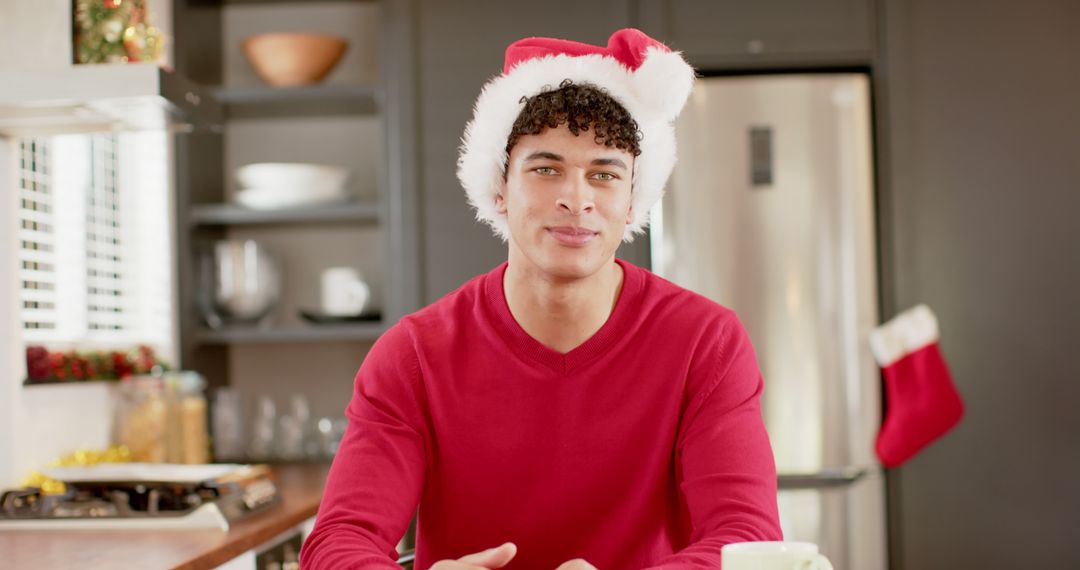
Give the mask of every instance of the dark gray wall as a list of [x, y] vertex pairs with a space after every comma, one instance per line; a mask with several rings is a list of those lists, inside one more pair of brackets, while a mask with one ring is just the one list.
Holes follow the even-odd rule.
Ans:
[[719, 70], [858, 65], [865, 64], [872, 56], [874, 49], [874, 0], [815, 0], [811, 3], [792, 0], [636, 0], [636, 20], [648, 33], [681, 51], [698, 69]]
[[423, 240], [424, 295], [426, 302], [434, 301], [475, 275], [485, 272], [506, 259], [506, 245], [492, 235], [487, 226], [475, 221], [455, 174], [458, 145], [466, 123], [471, 116], [473, 104], [484, 81], [501, 72], [504, 50], [509, 43], [526, 36], [555, 36], [604, 45], [610, 33], [630, 24], [629, 2], [609, 0], [586, 2], [574, 0], [547, 0], [543, 2], [509, 2], [497, 0], [475, 0], [456, 2], [425, 0], [419, 2], [418, 63], [421, 147], [420, 152], [423, 226], [425, 233]]
[[886, 275], [895, 311], [925, 301], [939, 314], [942, 348], [968, 407], [967, 415], [956, 430], [890, 475], [893, 568], [897, 570], [1049, 568], [1080, 568], [1080, 413], [1080, 368], [1075, 330], [1080, 319], [1080, 67], [1079, 3], [1072, 0], [945, 2], [930, 0], [884, 1], [884, 117], [888, 131], [884, 205], [891, 230], [886, 236], [894, 254]]

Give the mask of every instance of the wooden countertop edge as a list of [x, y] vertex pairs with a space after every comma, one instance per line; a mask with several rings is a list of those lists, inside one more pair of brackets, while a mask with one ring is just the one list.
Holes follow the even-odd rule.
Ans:
[[234, 539], [230, 539], [222, 544], [184, 563], [172, 567], [173, 570], [206, 570], [215, 568], [223, 564], [297, 526], [317, 513], [318, 507], [317, 503], [311, 507], [289, 513], [285, 515], [274, 517], [275, 511], [279, 507], [258, 516], [268, 518], [273, 517], [271, 521], [261, 525], [257, 528]]
[[[183, 563], [172, 567], [173, 570], [210, 570], [270, 541], [304, 522], [317, 514], [328, 465], [274, 467], [283, 501], [264, 512], [254, 515], [247, 519], [239, 521], [235, 528], [228, 533], [224, 542]], [[299, 492], [297, 486], [298, 479], [306, 479]]]

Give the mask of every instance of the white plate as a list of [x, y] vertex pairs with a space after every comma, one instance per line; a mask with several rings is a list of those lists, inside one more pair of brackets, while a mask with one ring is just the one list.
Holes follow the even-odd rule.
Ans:
[[250, 163], [236, 170], [236, 178], [242, 188], [273, 189], [287, 191], [327, 191], [344, 192], [349, 175], [349, 170], [342, 167], [308, 163], [268, 163]]
[[197, 483], [218, 477], [244, 469], [249, 466], [238, 464], [191, 464], [127, 463], [103, 463], [90, 466], [49, 468], [42, 471], [46, 476], [64, 482], [103, 482], [142, 481], [188, 483]]
[[350, 197], [343, 192], [329, 191], [285, 192], [274, 189], [252, 189], [238, 191], [235, 196], [235, 202], [246, 207], [263, 210], [270, 210], [309, 205], [330, 204], [348, 201]]

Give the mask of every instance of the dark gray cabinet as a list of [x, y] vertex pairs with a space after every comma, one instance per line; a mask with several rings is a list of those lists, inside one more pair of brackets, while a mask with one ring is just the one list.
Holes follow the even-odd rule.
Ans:
[[873, 51], [874, 25], [873, 0], [638, 0], [636, 7], [639, 23], [646, 31], [685, 53], [696, 67], [704, 69], [819, 66], [824, 65], [859, 65], [869, 62]]

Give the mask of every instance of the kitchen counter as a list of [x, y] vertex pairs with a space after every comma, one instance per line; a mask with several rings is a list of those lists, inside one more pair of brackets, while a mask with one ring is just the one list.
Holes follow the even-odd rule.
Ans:
[[79, 568], [83, 570], [126, 568], [192, 570], [212, 569], [291, 530], [316, 514], [320, 502], [329, 465], [275, 465], [274, 470], [282, 500], [279, 504], [237, 522], [226, 532], [211, 530], [102, 531], [84, 530], [50, 531], [0, 531], [0, 566], [12, 568], [56, 569]]

